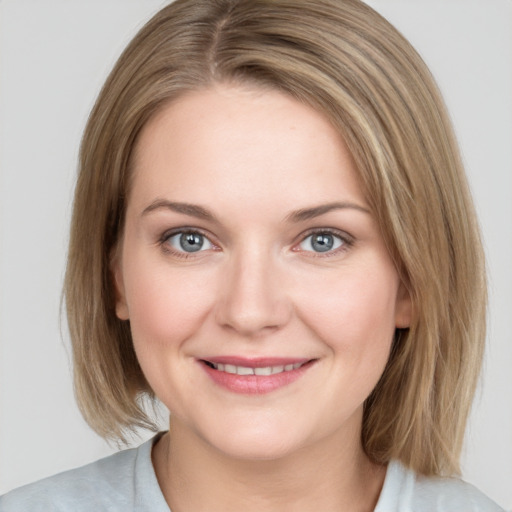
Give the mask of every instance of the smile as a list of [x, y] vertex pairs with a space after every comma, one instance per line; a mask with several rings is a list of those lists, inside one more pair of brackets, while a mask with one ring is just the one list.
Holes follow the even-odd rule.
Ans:
[[213, 360], [201, 359], [202, 367], [213, 382], [222, 388], [235, 393], [252, 395], [256, 394], [260, 395], [268, 393], [291, 384], [301, 378], [318, 360], [313, 359], [266, 358], [260, 359], [248, 359], [236, 357], [220, 357]]
[[207, 361], [205, 362], [216, 370], [227, 373], [241, 375], [241, 376], [252, 375], [267, 376], [295, 370], [306, 364], [304, 363], [298, 363], [283, 365], [260, 367], [237, 366], [230, 364], [214, 363]]

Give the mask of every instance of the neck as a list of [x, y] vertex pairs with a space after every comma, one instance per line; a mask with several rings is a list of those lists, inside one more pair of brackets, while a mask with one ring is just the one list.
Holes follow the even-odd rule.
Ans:
[[159, 483], [165, 498], [173, 512], [262, 511], [292, 510], [298, 512], [311, 510], [369, 512], [374, 510], [385, 477], [385, 467], [374, 465], [364, 454], [359, 439], [360, 428], [351, 435], [345, 431], [335, 433], [331, 436], [280, 458], [269, 460], [250, 460], [234, 458], [221, 452], [196, 435], [178, 420], [174, 419], [171, 425], [171, 434], [164, 435], [153, 449], [153, 462]]

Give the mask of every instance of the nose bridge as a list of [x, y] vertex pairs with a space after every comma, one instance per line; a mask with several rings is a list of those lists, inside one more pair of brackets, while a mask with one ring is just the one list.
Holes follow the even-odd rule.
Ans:
[[288, 320], [291, 308], [280, 278], [280, 266], [276, 260], [277, 259], [268, 248], [252, 245], [248, 245], [238, 251], [234, 251], [226, 263], [225, 279], [221, 285], [224, 289], [218, 305], [219, 322], [225, 326], [228, 326], [245, 335], [255, 335], [263, 331], [280, 327]]

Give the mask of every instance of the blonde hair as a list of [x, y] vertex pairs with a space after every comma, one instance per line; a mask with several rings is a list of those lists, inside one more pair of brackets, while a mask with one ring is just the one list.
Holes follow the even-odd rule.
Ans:
[[355, 159], [366, 195], [413, 305], [414, 319], [409, 329], [397, 331], [388, 364], [378, 384], [365, 403], [362, 437], [363, 448], [371, 459], [382, 464], [394, 458], [424, 475], [457, 472], [464, 431], [482, 361], [485, 332], [486, 293], [483, 255], [476, 218], [454, 135], [440, 94], [424, 62], [400, 33], [370, 7], [358, 0], [179, 0], [158, 12], [134, 38], [119, 59], [104, 86], [89, 119], [82, 142], [79, 174], [75, 195], [65, 287], [66, 306], [73, 346], [76, 397], [86, 420], [102, 436], [121, 439], [135, 426], [153, 427], [142, 407], [140, 397], [153, 395], [136, 360], [128, 324], [115, 316], [115, 295], [110, 268], [112, 255], [122, 230], [131, 173], [131, 155], [142, 127], [161, 106], [189, 90], [204, 88], [215, 82], [251, 83], [280, 90], [322, 112], [343, 135]]

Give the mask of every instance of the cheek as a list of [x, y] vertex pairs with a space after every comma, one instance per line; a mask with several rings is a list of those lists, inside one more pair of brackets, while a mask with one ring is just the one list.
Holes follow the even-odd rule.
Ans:
[[315, 286], [307, 286], [307, 293], [303, 293], [301, 310], [304, 320], [324, 341], [334, 351], [342, 351], [356, 359], [364, 357], [370, 360], [387, 360], [395, 329], [395, 307], [398, 284], [394, 271], [379, 272], [371, 271], [341, 273], [338, 278], [316, 281]]
[[137, 261], [127, 261], [126, 267], [130, 276], [134, 276], [133, 280], [126, 283], [126, 293], [130, 319], [130, 323], [135, 347], [138, 353], [147, 348], [153, 350], [164, 349], [172, 345], [179, 345], [193, 334], [210, 308], [211, 296], [203, 285], [208, 280], [201, 272], [191, 273], [172, 269], [165, 265], [144, 265]]
[[145, 377], [154, 392], [170, 410], [180, 411], [180, 400], [176, 399], [175, 390], [180, 389], [179, 376], [187, 372], [186, 342], [196, 334], [209, 310], [211, 301], [210, 295], [204, 285], [206, 277], [198, 273], [197, 278], [191, 278], [190, 273], [184, 274], [166, 265], [149, 264], [145, 265], [138, 261], [127, 260], [126, 268], [130, 270], [126, 274], [134, 278], [126, 281], [126, 292], [134, 350]]

